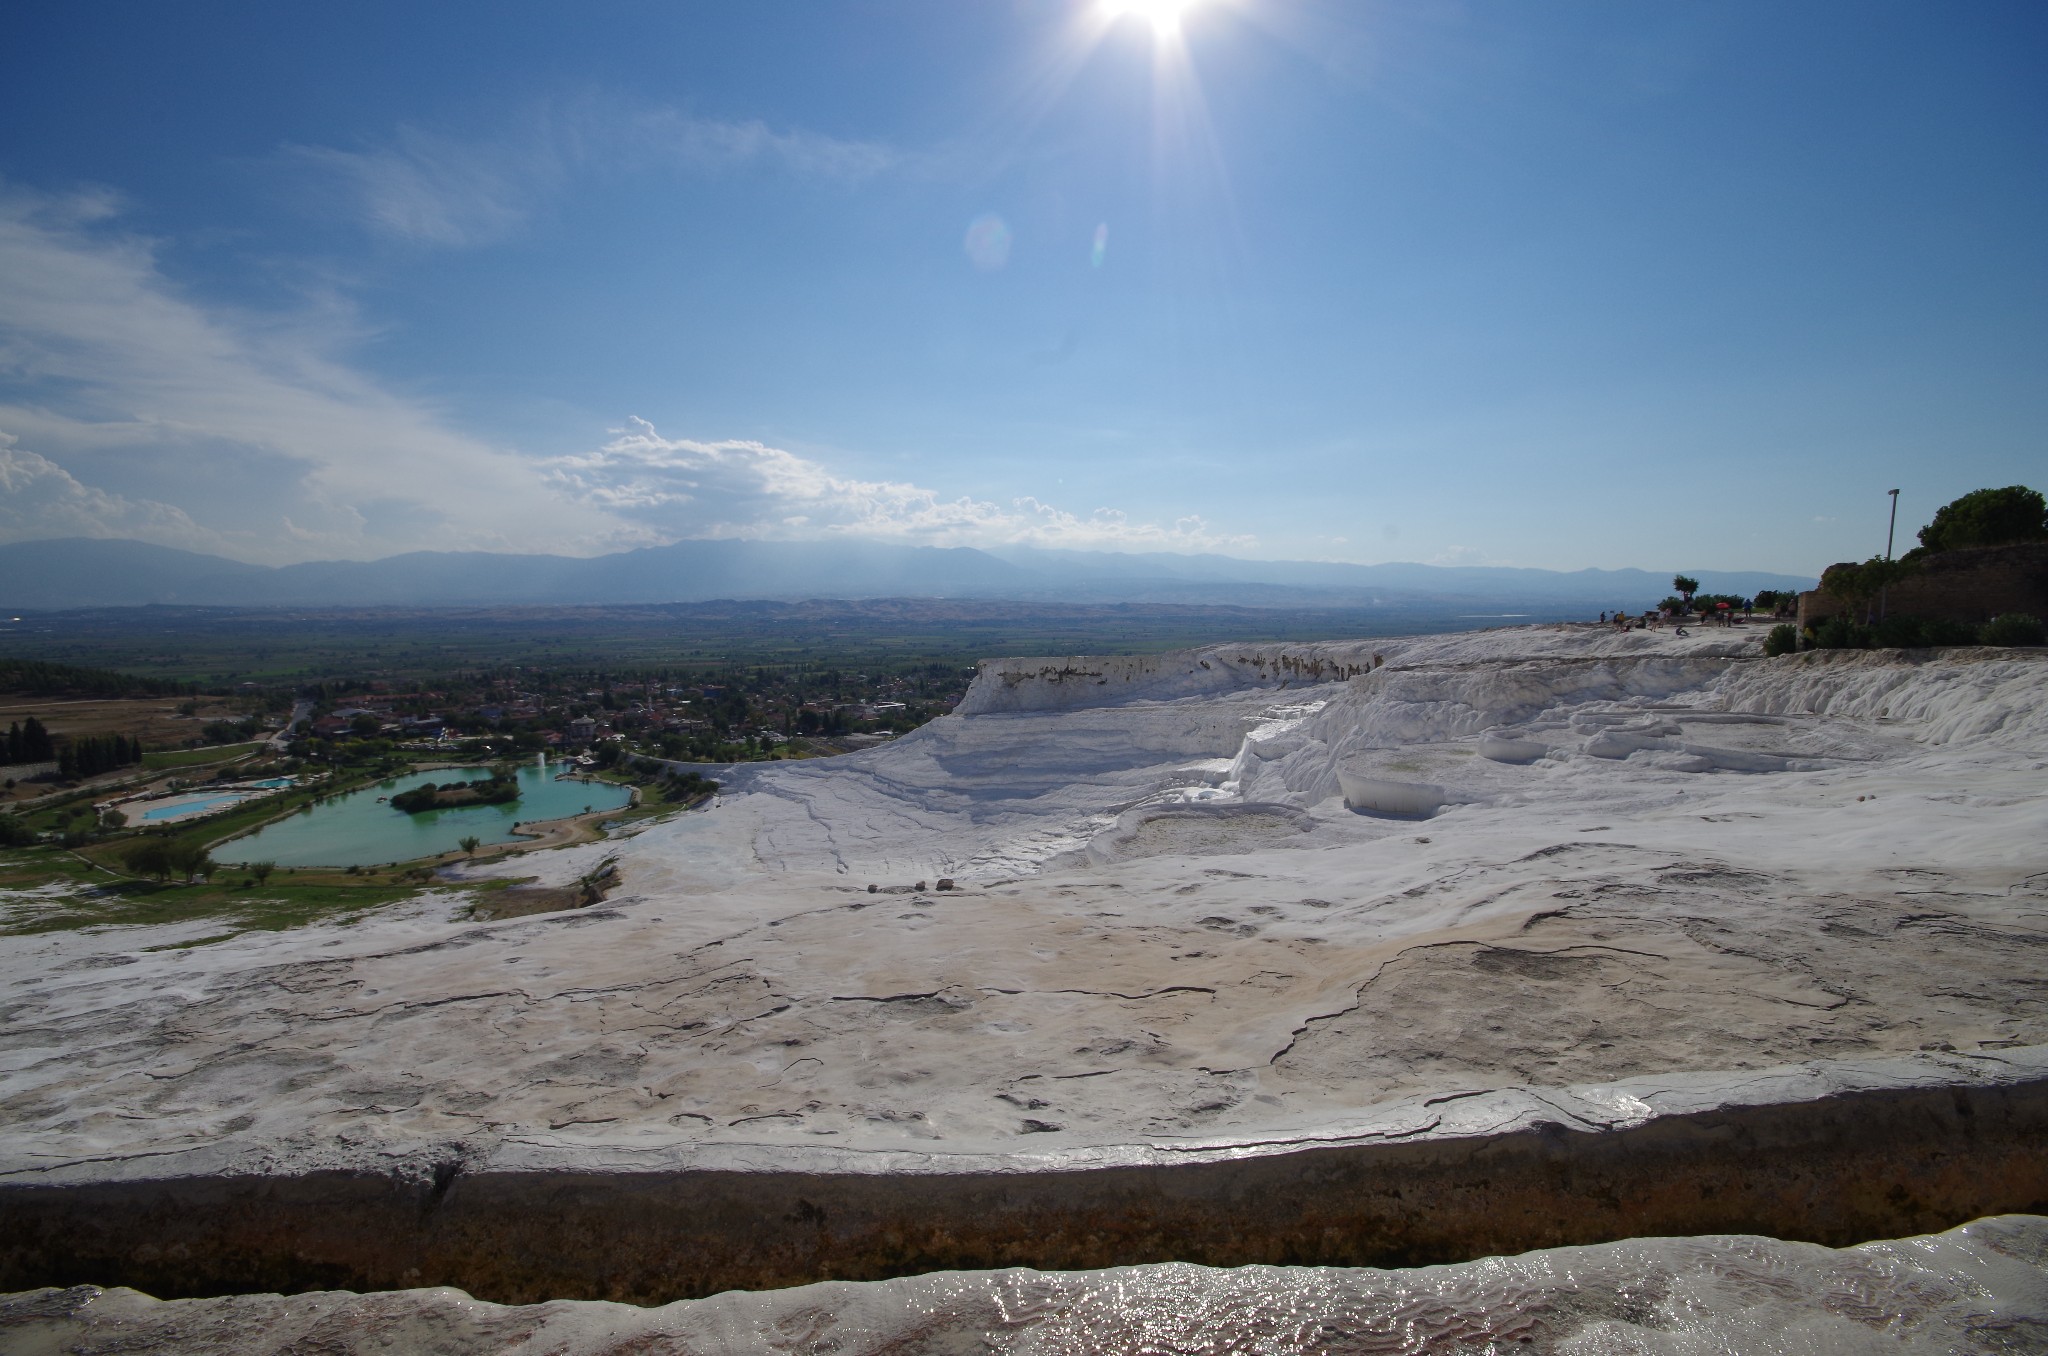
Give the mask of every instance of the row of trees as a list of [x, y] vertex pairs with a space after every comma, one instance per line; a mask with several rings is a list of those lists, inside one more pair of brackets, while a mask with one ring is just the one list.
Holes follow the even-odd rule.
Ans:
[[7, 732], [3, 760], [8, 764], [28, 764], [57, 761], [60, 775], [66, 779], [87, 777], [139, 763], [145, 751], [141, 739], [122, 735], [73, 737], [60, 750], [49, 732], [36, 717], [28, 717], [25, 722], [11, 723]]
[[88, 736], [75, 738], [58, 753], [59, 775], [66, 779], [89, 777], [141, 762], [144, 751], [140, 739], [117, 734], [109, 736]]
[[28, 659], [0, 658], [0, 692], [37, 696], [117, 698], [179, 695], [196, 690], [193, 684], [179, 681], [145, 678], [110, 670]]

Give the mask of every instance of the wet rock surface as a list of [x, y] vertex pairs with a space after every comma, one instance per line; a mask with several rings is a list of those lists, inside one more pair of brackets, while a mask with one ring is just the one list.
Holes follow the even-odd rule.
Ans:
[[1556, 1353], [1561, 1356], [1742, 1351], [1757, 1356], [1798, 1353], [2019, 1353], [2048, 1349], [2048, 1218], [2014, 1216], [1981, 1220], [1947, 1233], [1835, 1250], [1750, 1236], [1647, 1239], [1404, 1271], [1255, 1267], [1223, 1271], [1181, 1263], [1085, 1272], [946, 1272], [880, 1283], [827, 1283], [765, 1293], [735, 1293], [648, 1310], [586, 1301], [503, 1308], [449, 1289], [159, 1301], [129, 1290], [51, 1289], [0, 1298], [0, 1344], [19, 1356], [105, 1356], [139, 1349], [185, 1356], [403, 1352], [595, 1356], [763, 1352], [871, 1354], [1171, 1352], [1180, 1353]]

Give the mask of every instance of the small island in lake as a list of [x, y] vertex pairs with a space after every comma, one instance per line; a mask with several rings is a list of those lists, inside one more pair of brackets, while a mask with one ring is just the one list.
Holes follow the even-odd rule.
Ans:
[[488, 779], [450, 782], [443, 784], [426, 783], [391, 797], [389, 803], [394, 808], [410, 814], [440, 809], [504, 803], [518, 799], [520, 794], [516, 776], [506, 770], [495, 770]]

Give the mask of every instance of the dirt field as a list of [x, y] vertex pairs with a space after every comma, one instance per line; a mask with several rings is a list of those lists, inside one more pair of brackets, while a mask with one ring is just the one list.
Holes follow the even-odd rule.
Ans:
[[[53, 735], [74, 737], [119, 734], [141, 738], [149, 749], [180, 748], [210, 721], [236, 718], [240, 714], [227, 699], [198, 697], [196, 714], [184, 717], [177, 712], [191, 698], [92, 699], [39, 698], [0, 694], [0, 729], [35, 716]], [[24, 784], [10, 790], [0, 790], [0, 803], [50, 791], [47, 784]]]
[[[65, 699], [61, 698], [28, 698], [0, 693], [0, 727], [35, 716], [54, 734], [76, 736], [118, 734], [140, 736], [149, 747], [180, 747], [210, 721], [239, 718], [240, 714], [226, 698]], [[178, 715], [179, 706], [196, 699], [198, 712], [190, 717]]]

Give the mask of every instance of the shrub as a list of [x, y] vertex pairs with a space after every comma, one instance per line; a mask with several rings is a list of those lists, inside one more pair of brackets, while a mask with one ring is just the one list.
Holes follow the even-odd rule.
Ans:
[[2038, 619], [2028, 614], [2009, 613], [1993, 618], [1982, 630], [1980, 640], [1982, 644], [1994, 646], [2039, 646], [2044, 644], [2044, 624]]
[[24, 846], [34, 842], [37, 836], [23, 821], [11, 814], [0, 814], [0, 847]]
[[1922, 623], [1923, 646], [1963, 646], [1977, 643], [1978, 638], [1976, 629], [1966, 624], [1947, 620], [1930, 620]]
[[1794, 626], [1787, 623], [1781, 623], [1772, 627], [1766, 637], [1764, 647], [1765, 654], [1773, 657], [1798, 651], [1798, 635]]
[[201, 737], [206, 744], [230, 744], [246, 740], [253, 731], [255, 722], [214, 721], [202, 726]]
[[1871, 628], [1853, 621], [1845, 615], [1836, 615], [1821, 623], [1814, 633], [1814, 646], [1820, 649], [1869, 649], [1872, 642]]

